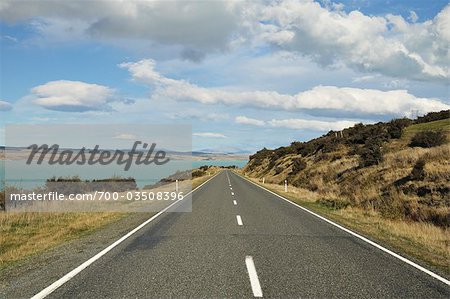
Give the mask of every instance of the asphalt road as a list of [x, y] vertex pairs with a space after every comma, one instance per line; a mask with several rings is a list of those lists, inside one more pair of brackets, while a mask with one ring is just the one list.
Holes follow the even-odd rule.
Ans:
[[235, 298], [260, 296], [271, 297], [408, 298], [450, 298], [450, 287], [432, 277], [310, 214], [282, 200], [229, 171], [223, 171], [193, 193], [192, 212], [184, 213], [164, 213], [50, 294], [48, 298], [150, 298], [185, 297], [204, 298], [231, 297]]

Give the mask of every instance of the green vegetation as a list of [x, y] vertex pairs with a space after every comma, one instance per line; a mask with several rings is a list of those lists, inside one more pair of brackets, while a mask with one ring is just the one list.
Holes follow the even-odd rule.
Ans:
[[450, 116], [450, 114], [449, 110], [441, 110], [443, 111], [435, 112], [431, 112], [423, 116], [416, 118], [418, 119], [414, 122], [418, 124], [424, 123], [428, 123], [440, 120], [446, 120], [448, 123]]
[[381, 146], [380, 143], [375, 140], [371, 139], [370, 141], [365, 143], [363, 147], [359, 152], [360, 160], [359, 166], [362, 167], [366, 167], [374, 165], [377, 165], [382, 161], [383, 157], [381, 150]]
[[404, 129], [402, 135], [402, 139], [409, 140], [411, 139], [413, 135], [419, 132], [426, 131], [442, 131], [448, 134], [450, 133], [450, 118], [446, 119], [434, 121], [427, 123], [420, 123], [409, 126]]
[[199, 169], [192, 171], [192, 176], [195, 177], [200, 177], [204, 175], [206, 173], [202, 170]]
[[132, 190], [136, 190], [137, 188], [136, 180], [132, 177], [124, 178], [118, 176], [114, 176], [110, 178], [105, 179], [83, 180], [77, 176], [72, 177], [53, 177], [47, 180], [43, 188], [44, 192], [57, 191], [64, 194], [88, 193], [89, 192], [99, 191], [122, 192]]
[[3, 210], [4, 210], [5, 206], [5, 192], [2, 188], [2, 190], [0, 190], [0, 211]]
[[409, 145], [412, 147], [418, 146], [417, 147], [429, 148], [441, 145], [445, 143], [446, 141], [446, 135], [441, 131], [423, 131], [415, 134], [411, 141]]

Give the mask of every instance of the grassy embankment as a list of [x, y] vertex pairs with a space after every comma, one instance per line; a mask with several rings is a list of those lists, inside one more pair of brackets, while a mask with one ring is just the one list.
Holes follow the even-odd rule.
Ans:
[[[124, 217], [130, 216], [130, 213], [115, 213], [97, 212], [75, 213], [16, 213], [0, 211], [0, 270], [26, 258], [54, 247], [65, 242], [83, 237]], [[194, 189], [217, 172], [217, 169], [213, 168], [201, 174], [203, 175], [192, 179], [192, 188]]]
[[[401, 138], [388, 140], [382, 144], [383, 159], [378, 164], [360, 167], [360, 158], [353, 148], [345, 143], [330, 146], [331, 150], [325, 151], [320, 150], [312, 154], [302, 155], [290, 152], [280, 155], [273, 161], [270, 153], [252, 166], [244, 169], [244, 173], [260, 184], [264, 176], [266, 182], [265, 187], [295, 202], [384, 244], [399, 252], [403, 252], [427, 263], [450, 275], [450, 231], [449, 224], [450, 207], [448, 186], [450, 181], [449, 163], [450, 151], [449, 143], [439, 146], [428, 148], [413, 147], [407, 146], [415, 134], [422, 131], [438, 130], [446, 132], [449, 141], [450, 119], [410, 125], [403, 129]], [[412, 169], [420, 159], [424, 161], [424, 177], [419, 180], [411, 178]], [[302, 163], [297, 172], [293, 173], [294, 162], [300, 158]], [[286, 194], [282, 184], [286, 178], [291, 184]]]

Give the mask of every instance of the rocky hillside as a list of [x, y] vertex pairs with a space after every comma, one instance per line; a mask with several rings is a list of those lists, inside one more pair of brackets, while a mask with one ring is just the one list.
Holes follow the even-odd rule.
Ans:
[[286, 179], [290, 185], [316, 192], [320, 203], [338, 209], [349, 206], [378, 210], [384, 218], [402, 218], [417, 221], [426, 221], [442, 227], [450, 227], [450, 110], [428, 114], [415, 120], [405, 119], [397, 119], [389, 122], [370, 125], [359, 124], [339, 132], [331, 131], [325, 135], [307, 142], [294, 142], [288, 146], [272, 150], [265, 148], [252, 155], [243, 172], [251, 177], [264, 178], [268, 182], [283, 184]]

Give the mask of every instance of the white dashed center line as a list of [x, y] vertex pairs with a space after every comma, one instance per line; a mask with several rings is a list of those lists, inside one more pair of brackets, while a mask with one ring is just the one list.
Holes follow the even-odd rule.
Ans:
[[238, 225], [241, 226], [243, 225], [243, 223], [240, 215], [238, 215], [236, 216]]
[[227, 181], [228, 179], [229, 186], [231, 186], [231, 184], [229, 176], [227, 171], [226, 170]]
[[259, 280], [253, 260], [252, 256], [246, 256], [245, 261], [252, 289], [254, 297], [263, 297], [263, 295]]
[[237, 204], [236, 200], [233, 200], [233, 204], [236, 205], [237, 205]]

